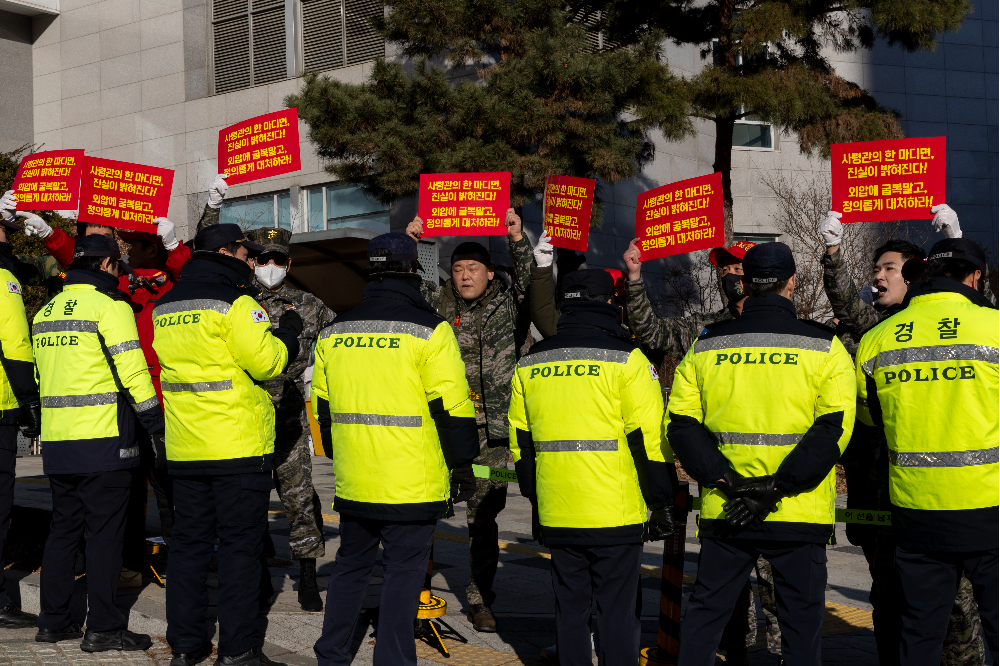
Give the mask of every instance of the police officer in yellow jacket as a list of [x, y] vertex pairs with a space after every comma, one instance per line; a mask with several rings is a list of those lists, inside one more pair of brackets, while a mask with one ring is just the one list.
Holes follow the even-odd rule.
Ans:
[[[618, 308], [611, 304], [615, 293], [613, 278], [604, 270], [588, 269], [569, 273], [563, 281], [564, 303], [555, 335], [536, 345], [519, 361], [512, 383], [512, 398], [509, 410], [511, 448], [522, 494], [530, 500], [537, 517], [536, 538], [551, 549], [559, 664], [577, 666], [592, 664], [589, 622], [592, 597], [597, 596], [597, 648], [600, 664], [634, 664], [638, 662], [640, 625], [637, 610], [637, 591], [643, 540], [662, 539], [675, 531], [671, 510], [677, 482], [672, 453], [662, 437], [663, 400], [656, 371], [617, 322]], [[647, 526], [647, 507], [654, 511]]]
[[39, 394], [34, 375], [32, 348], [22, 295], [21, 284], [16, 276], [18, 264], [6, 235], [20, 228], [15, 222], [0, 217], [0, 628], [22, 628], [36, 625], [37, 617], [15, 607], [6, 589], [2, 554], [7, 534], [14, 495], [15, 463], [17, 451], [17, 428], [20, 422], [24, 436], [31, 438], [39, 436], [41, 423]]
[[70, 604], [74, 583], [74, 561], [81, 536], [85, 536], [89, 611], [86, 634], [80, 646], [84, 651], [143, 650], [152, 644], [148, 636], [127, 631], [127, 618], [116, 608], [115, 599], [121, 568], [125, 515], [133, 469], [140, 461], [135, 435], [136, 418], [162, 450], [164, 422], [139, 341], [133, 311], [118, 288], [118, 272], [125, 269], [116, 241], [100, 234], [78, 239], [62, 292], [48, 302], [35, 317], [31, 328], [41, 397], [43, 468], [49, 478], [52, 495], [53, 518], [42, 561], [38, 641], [55, 642], [81, 636], [80, 627], [71, 621]]
[[167, 465], [173, 480], [175, 514], [166, 597], [167, 639], [173, 651], [172, 666], [192, 666], [212, 653], [211, 633], [206, 631], [208, 568], [218, 536], [218, 616], [219, 622], [218, 663], [257, 666], [273, 664], [262, 652], [265, 624], [260, 589], [270, 590], [269, 574], [261, 559], [270, 492], [274, 437], [274, 409], [263, 382], [280, 374], [297, 355], [301, 318], [292, 310], [286, 311], [273, 331], [266, 310], [254, 299], [253, 269], [247, 258], [264, 248], [246, 240], [238, 224], [223, 224], [208, 227], [195, 236], [193, 257], [183, 269], [178, 283], [159, 301], [153, 311], [154, 347], [161, 364], [161, 385], [165, 404]]
[[998, 310], [983, 295], [986, 266], [984, 250], [965, 238], [950, 238], [938, 242], [931, 249], [921, 281], [909, 289], [903, 309], [865, 334], [857, 353], [857, 384], [862, 422], [884, 428], [889, 450], [892, 523], [896, 538], [895, 562], [900, 578], [903, 605], [900, 662], [909, 665], [940, 665], [943, 645], [960, 576], [970, 580], [993, 662], [997, 664], [998, 576], [998, 533], [1000, 485], [998, 455]]
[[819, 666], [826, 577], [825, 544], [830, 543], [834, 531], [835, 465], [848, 442], [854, 424], [856, 397], [851, 359], [831, 327], [798, 319], [791, 299], [795, 286], [795, 265], [790, 249], [780, 242], [757, 245], [745, 254], [743, 265], [751, 296], [745, 301], [740, 319], [708, 325], [678, 366], [666, 416], [667, 437], [685, 470], [704, 487], [698, 533], [702, 543], [697, 578], [681, 628], [680, 665], [710, 666], [735, 600], [759, 554], [772, 564], [775, 578], [783, 661], [790, 666]]
[[476, 491], [471, 465], [479, 450], [474, 407], [470, 401], [464, 366], [452, 327], [421, 297], [415, 241], [403, 234], [388, 233], [371, 239], [368, 250], [368, 283], [361, 305], [337, 317], [320, 335], [316, 348], [312, 384], [313, 409], [320, 424], [324, 452], [332, 459], [337, 481], [334, 507], [341, 515], [341, 539], [329, 584], [322, 635], [314, 646], [319, 666], [346, 666], [352, 662], [351, 641], [380, 542], [383, 548], [384, 574], [374, 658], [375, 666], [416, 666], [413, 624], [426, 571], [436, 520], [449, 514], [453, 502], [467, 501]]

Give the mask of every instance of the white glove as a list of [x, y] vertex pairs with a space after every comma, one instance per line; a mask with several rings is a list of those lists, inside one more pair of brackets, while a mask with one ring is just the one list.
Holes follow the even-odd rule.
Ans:
[[930, 211], [934, 216], [931, 223], [935, 231], [941, 232], [946, 238], [962, 238], [962, 232], [959, 225], [957, 213], [946, 204], [939, 204], [931, 208]]
[[76, 221], [78, 218], [78, 210], [56, 210], [55, 213], [59, 215], [63, 218], [70, 221]]
[[218, 174], [210, 184], [208, 189], [209, 199], [208, 206], [215, 209], [220, 208], [229, 186], [226, 181], [227, 174]]
[[41, 239], [47, 238], [52, 232], [52, 228], [41, 218], [37, 215], [29, 212], [19, 211], [15, 214], [24, 218], [24, 231], [27, 236], [37, 236]]
[[8, 190], [0, 198], [0, 217], [6, 221], [10, 221], [13, 219], [17, 204], [17, 200], [16, 195], [13, 190]]
[[820, 233], [823, 241], [827, 247], [837, 246], [841, 244], [843, 235], [843, 227], [840, 219], [843, 214], [835, 211], [829, 211], [820, 226]]
[[157, 224], [157, 234], [160, 238], [164, 247], [167, 251], [171, 251], [177, 248], [179, 244], [175, 234], [175, 225], [168, 219], [164, 217], [160, 217], [153, 221]]
[[538, 267], [542, 268], [551, 266], [554, 254], [554, 249], [550, 242], [551, 238], [548, 233], [544, 228], [537, 244], [533, 250], [533, 254]]

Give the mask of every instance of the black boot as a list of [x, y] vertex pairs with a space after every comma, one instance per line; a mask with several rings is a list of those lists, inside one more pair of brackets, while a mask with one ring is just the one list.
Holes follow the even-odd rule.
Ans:
[[0, 628], [24, 628], [37, 626], [38, 616], [16, 608], [10, 603], [0, 609]]
[[126, 629], [106, 632], [96, 632], [88, 629], [81, 644], [81, 650], [88, 652], [119, 651], [139, 651], [148, 649], [153, 645], [149, 635], [132, 632]]
[[197, 650], [189, 653], [180, 653], [174, 652], [169, 666], [195, 666], [209, 657], [212, 653], [213, 645], [209, 642]]
[[270, 660], [262, 651], [259, 647], [255, 647], [239, 655], [219, 657], [215, 662], [215, 666], [286, 666], [286, 664]]
[[300, 574], [298, 594], [298, 600], [302, 609], [311, 612], [318, 612], [323, 610], [323, 603], [319, 593], [317, 581], [316, 564], [315, 558], [303, 558], [299, 560], [300, 566]]

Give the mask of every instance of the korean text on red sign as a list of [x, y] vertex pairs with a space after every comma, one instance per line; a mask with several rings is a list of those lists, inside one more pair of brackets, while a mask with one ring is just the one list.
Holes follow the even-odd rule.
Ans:
[[227, 184], [234, 185], [301, 170], [301, 162], [297, 113], [297, 109], [293, 108], [255, 117], [228, 127], [219, 132], [218, 151], [218, 172], [227, 174]]
[[23, 157], [12, 187], [17, 196], [18, 210], [77, 210], [79, 203], [79, 194], [82, 163], [85, 150], [79, 149], [33, 153]]
[[641, 194], [637, 199], [635, 235], [639, 240], [642, 261], [691, 252], [722, 245], [724, 241], [724, 221], [721, 172], [680, 181], [659, 187]]
[[79, 216], [80, 221], [138, 231], [155, 232], [155, 220], [168, 214], [174, 170], [86, 156], [82, 160], [82, 169]]
[[507, 233], [505, 218], [510, 200], [510, 172], [505, 172], [486, 173], [421, 174], [418, 207], [418, 214], [424, 222], [424, 236], [500, 235]]
[[831, 144], [832, 209], [842, 213], [841, 221], [845, 223], [893, 220], [931, 219], [930, 207], [945, 202], [946, 144], [945, 137], [927, 137], [922, 138]]
[[586, 253], [595, 185], [594, 179], [553, 175], [546, 178], [544, 209], [545, 227], [552, 239], [551, 244], [555, 247], [565, 248]]

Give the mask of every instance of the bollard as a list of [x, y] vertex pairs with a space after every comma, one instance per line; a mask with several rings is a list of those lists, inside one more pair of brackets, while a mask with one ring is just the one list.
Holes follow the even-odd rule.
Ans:
[[680, 481], [678, 494], [675, 499], [675, 506], [683, 509], [682, 518], [674, 535], [664, 543], [657, 646], [643, 649], [640, 654], [639, 666], [667, 664], [677, 664], [680, 641], [680, 629], [684, 558], [687, 518], [692, 505], [688, 482]]

